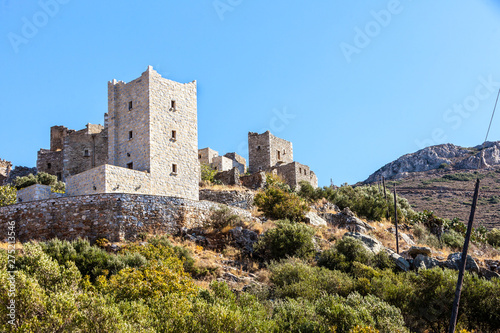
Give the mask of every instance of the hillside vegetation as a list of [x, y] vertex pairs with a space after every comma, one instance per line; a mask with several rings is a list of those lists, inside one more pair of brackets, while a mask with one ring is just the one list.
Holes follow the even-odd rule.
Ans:
[[[378, 222], [364, 223], [370, 227], [369, 235], [378, 239], [385, 247], [394, 249], [394, 237], [390, 230], [392, 223], [385, 218], [390, 207], [375, 186], [313, 189], [305, 184], [297, 195], [277, 179], [270, 178], [266, 189], [259, 193], [255, 202], [260, 212], [253, 212], [266, 223], [244, 220], [223, 207], [213, 212], [203, 231], [204, 237], [182, 235], [161, 237], [141, 234], [138, 241], [112, 244], [102, 238], [92, 245], [87, 240], [31, 242], [18, 246], [13, 267], [6, 250], [0, 250], [0, 303], [8, 304], [12, 287], [11, 270], [15, 271], [15, 316], [12, 323], [6, 306], [0, 309], [0, 332], [13, 332], [445, 332], [449, 321], [458, 271], [439, 267], [403, 272], [386, 251], [372, 252], [359, 240], [345, 235], [347, 230], [330, 225], [316, 227], [300, 222], [310, 207], [350, 206], [359, 216]], [[465, 332], [500, 332], [500, 278], [485, 279], [476, 273], [466, 272], [458, 327]], [[444, 255], [455, 251], [463, 232], [463, 223], [442, 219], [430, 212], [415, 213], [403, 198], [398, 198], [398, 210], [404, 224], [404, 232], [418, 244], [430, 246], [432, 252]], [[471, 251], [482, 250], [483, 258], [500, 259], [500, 252], [486, 244], [490, 235], [494, 246], [500, 245], [500, 231], [482, 234], [475, 231]], [[249, 249], [232, 236], [238, 230], [259, 236]], [[289, 205], [294, 206], [293, 222], [279, 218], [289, 216]], [[402, 245], [402, 250], [408, 249], [408, 244]]]

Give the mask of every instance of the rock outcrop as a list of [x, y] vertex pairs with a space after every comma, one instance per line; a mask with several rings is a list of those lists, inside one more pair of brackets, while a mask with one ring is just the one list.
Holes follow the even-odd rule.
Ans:
[[343, 228], [353, 232], [365, 233], [369, 230], [373, 230], [374, 228], [360, 219], [356, 217], [356, 215], [348, 208], [344, 208], [341, 212], [336, 214], [330, 213], [324, 213], [320, 215], [330, 224], [338, 228]]
[[357, 239], [359, 239], [363, 244], [365, 248], [374, 254], [378, 254], [381, 251], [385, 249], [385, 248], [378, 240], [374, 238], [360, 233], [354, 232], [346, 232], [343, 237], [351, 237]]
[[[382, 175], [387, 180], [403, 178], [410, 173], [417, 172], [421, 172], [438, 169], [444, 166], [452, 170], [457, 170], [478, 169], [478, 166], [483, 169], [500, 165], [500, 141], [498, 142], [487, 142], [484, 146], [484, 152], [482, 145], [471, 148], [466, 148], [450, 144], [446, 144], [428, 147], [411, 154], [407, 154], [384, 166], [371, 175], [364, 182], [365, 184], [375, 182], [379, 180]], [[481, 158], [483, 163], [478, 163]]]

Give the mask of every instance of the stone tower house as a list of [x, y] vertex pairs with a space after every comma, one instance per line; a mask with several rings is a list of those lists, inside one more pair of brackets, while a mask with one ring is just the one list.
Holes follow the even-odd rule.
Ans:
[[279, 165], [293, 162], [293, 147], [291, 142], [282, 139], [275, 136], [268, 131], [264, 132], [266, 133], [261, 134], [249, 132], [248, 136], [249, 154], [249, 172], [254, 173], [260, 171], [266, 171], [273, 167], [279, 166]]
[[199, 176], [197, 122], [197, 96], [196, 81], [184, 84], [162, 78], [150, 65], [147, 70], [137, 79], [128, 83], [113, 81], [108, 83], [108, 144], [109, 164], [120, 167], [151, 173], [152, 189], [153, 193], [159, 195], [169, 195], [198, 200], [198, 181]]
[[97, 193], [127, 193], [169, 196], [198, 200], [199, 196], [199, 174], [197, 124], [197, 87], [195, 81], [184, 84], [165, 79], [150, 66], [139, 78], [127, 83], [115, 80], [108, 83], [108, 111], [106, 124], [107, 136], [107, 163], [67, 178], [67, 195], [81, 195]]

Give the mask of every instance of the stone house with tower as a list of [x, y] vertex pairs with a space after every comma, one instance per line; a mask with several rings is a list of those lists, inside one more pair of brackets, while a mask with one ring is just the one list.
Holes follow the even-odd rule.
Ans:
[[198, 200], [199, 194], [198, 130], [197, 125], [197, 86], [196, 81], [184, 84], [165, 79], [150, 66], [139, 78], [127, 83], [115, 80], [108, 83], [108, 112], [105, 116], [105, 126], [88, 124], [84, 130], [74, 131], [62, 126], [51, 127], [51, 145], [50, 150], [43, 149], [38, 152], [37, 166], [39, 170], [55, 175], [66, 182], [66, 193], [70, 196], [105, 193], [125, 193], [170, 196]]
[[250, 132], [248, 134], [249, 162], [249, 169], [250, 173], [254, 173], [263, 171], [276, 174], [283, 178], [290, 187], [296, 189], [301, 181], [308, 181], [314, 188], [318, 187], [318, 180], [314, 172], [306, 165], [294, 161], [293, 156], [293, 147], [292, 143], [283, 139], [277, 137], [267, 131], [261, 134]]

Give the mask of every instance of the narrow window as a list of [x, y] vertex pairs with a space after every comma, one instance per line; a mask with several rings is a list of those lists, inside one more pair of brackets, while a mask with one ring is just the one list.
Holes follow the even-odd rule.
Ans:
[[202, 158], [201, 154], [199, 154], [198, 157], [200, 160]]
[[171, 137], [173, 140], [176, 140], [176, 131], [174, 130], [172, 130]]
[[56, 176], [57, 176], [58, 181], [61, 181], [62, 180], [62, 176], [61, 172], [57, 172]]
[[131, 162], [127, 164], [127, 168], [129, 169], [133, 169], [133, 162]]
[[177, 164], [172, 164], [172, 172], [173, 174], [177, 174]]
[[261, 148], [261, 146], [257, 146], [257, 150], [260, 150]]
[[283, 155], [287, 154], [286, 153], [286, 150], [283, 150]]
[[302, 174], [302, 170], [303, 169], [299, 168], [299, 173]]
[[51, 169], [51, 163], [47, 163], [47, 169]]
[[304, 175], [307, 175], [307, 171], [308, 170], [304, 169]]
[[84, 152], [84, 157], [89, 157], [90, 155], [89, 149], [85, 149]]
[[281, 158], [280, 151], [277, 151], [277, 159], [280, 160]]
[[129, 101], [129, 111], [133, 109], [133, 101]]
[[176, 102], [177, 101], [173, 100], [171, 102], [171, 110], [175, 111], [176, 109]]
[[129, 131], [129, 139], [130, 141], [133, 137], [133, 131]]

